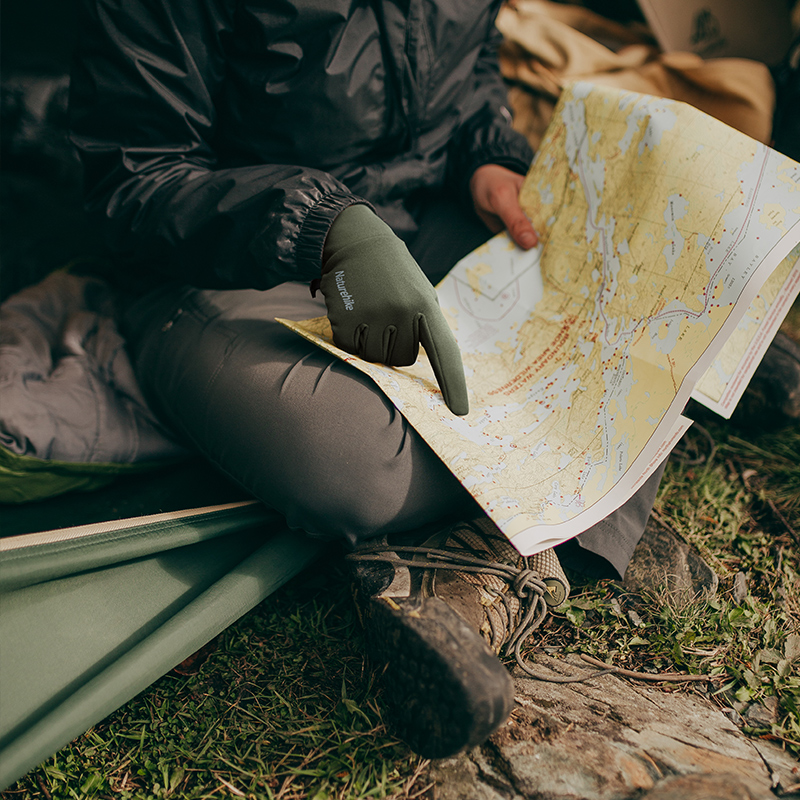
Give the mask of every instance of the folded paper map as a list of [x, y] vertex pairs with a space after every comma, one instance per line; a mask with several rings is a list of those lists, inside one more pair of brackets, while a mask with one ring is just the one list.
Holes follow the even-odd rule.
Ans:
[[564, 541], [594, 525], [626, 501], [660, 463], [691, 423], [681, 413], [691, 394], [728, 415], [770, 339], [799, 288], [800, 164], [682, 103], [577, 82], [564, 91], [545, 138], [522, 188], [520, 201], [540, 235], [540, 246], [524, 253], [502, 233], [463, 259], [437, 287], [440, 303], [461, 347], [470, 395], [470, 414], [456, 418], [445, 406], [424, 352], [413, 367], [391, 368], [362, 361], [333, 346], [327, 318], [284, 324], [370, 375], [517, 548], [526, 555]]

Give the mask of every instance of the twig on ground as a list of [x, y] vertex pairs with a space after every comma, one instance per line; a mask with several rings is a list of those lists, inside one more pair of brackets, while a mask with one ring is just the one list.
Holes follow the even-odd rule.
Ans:
[[767, 503], [773, 513], [779, 520], [798, 545], [800, 545], [800, 537], [785, 517], [776, 506], [774, 502], [771, 498], [767, 498]]
[[230, 791], [235, 795], [241, 797], [246, 797], [245, 793], [219, 775], [214, 776]]
[[585, 654], [580, 654], [581, 659], [594, 666], [604, 668], [618, 675], [638, 680], [658, 682], [681, 682], [712, 681], [719, 678], [715, 676], [703, 675], [690, 675], [679, 673], [646, 673], [629, 670], [609, 664], [600, 660]]
[[411, 792], [414, 785], [428, 768], [430, 764], [430, 760], [422, 760], [417, 765], [412, 774], [406, 781], [403, 787], [403, 796], [409, 800], [414, 800], [421, 797], [429, 791], [435, 784], [428, 782], [421, 787]]
[[45, 799], [46, 800], [52, 800], [52, 796], [42, 778], [41, 775], [37, 775], [36, 778], [40, 789]]

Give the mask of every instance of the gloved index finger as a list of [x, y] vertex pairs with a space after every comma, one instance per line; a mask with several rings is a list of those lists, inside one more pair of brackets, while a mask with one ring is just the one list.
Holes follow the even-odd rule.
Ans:
[[445, 402], [453, 413], [460, 416], [466, 415], [469, 411], [469, 401], [461, 354], [453, 333], [450, 329], [440, 309], [437, 307], [427, 314], [420, 314], [418, 320], [420, 341], [428, 356]]

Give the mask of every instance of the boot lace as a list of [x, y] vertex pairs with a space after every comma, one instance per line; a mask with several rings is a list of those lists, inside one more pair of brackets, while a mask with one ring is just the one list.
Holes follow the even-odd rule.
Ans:
[[[530, 636], [543, 622], [548, 612], [548, 606], [545, 598], [549, 588], [538, 572], [530, 568], [526, 557], [520, 557], [520, 566], [480, 557], [455, 549], [440, 549], [423, 546], [411, 546], [378, 544], [370, 545], [359, 546], [358, 551], [344, 556], [349, 561], [379, 561], [415, 569], [441, 569], [469, 573], [493, 575], [503, 580], [519, 601], [515, 610], [506, 592], [489, 588], [495, 596], [494, 603], [505, 609], [507, 622], [506, 630], [500, 647], [513, 654], [516, 662], [527, 674], [541, 679], [541, 675], [533, 670], [522, 657], [521, 648]], [[487, 612], [493, 640], [498, 636], [492, 615]]]

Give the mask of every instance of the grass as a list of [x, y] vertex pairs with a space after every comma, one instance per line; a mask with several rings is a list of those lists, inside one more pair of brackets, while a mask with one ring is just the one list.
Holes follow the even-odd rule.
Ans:
[[[576, 587], [567, 605], [548, 627], [546, 644], [563, 650], [584, 652], [630, 669], [653, 672], [677, 670], [714, 677], [711, 689], [687, 687], [685, 691], [702, 691], [739, 722], [745, 733], [777, 741], [800, 757], [800, 538], [800, 492], [791, 489], [797, 485], [800, 455], [800, 428], [743, 437], [728, 422], [703, 419], [717, 449], [713, 458], [700, 465], [688, 466], [673, 457], [668, 464], [655, 507], [656, 516], [697, 549], [720, 578], [715, 596], [690, 598], [672, 595], [656, 587], [643, 594], [628, 594], [618, 582], [602, 581]], [[695, 431], [686, 438], [705, 439]]]
[[360, 634], [341, 570], [332, 573], [320, 564], [227, 629], [195, 664], [184, 664], [68, 746], [5, 793], [4, 798], [182, 798], [237, 797], [294, 799], [413, 797], [415, 790], [426, 788], [420, 776], [424, 762], [386, 733], [373, 685], [373, 674], [365, 667]]
[[[196, 661], [172, 672], [1, 794], [3, 800], [89, 798], [253, 798], [258, 800], [391, 798], [427, 796], [426, 764], [387, 732], [374, 674], [364, 660], [362, 640], [342, 569], [327, 562], [309, 570], [226, 630]], [[714, 676], [713, 682], [670, 689], [702, 692], [739, 721], [745, 734], [772, 739], [800, 756], [800, 427], [754, 434], [717, 418], [700, 415], [716, 450], [709, 454], [709, 438], [691, 430], [683, 446], [711, 456], [690, 462], [671, 457], [656, 503], [657, 516], [699, 551], [720, 577], [718, 593], [712, 598], [679, 599], [658, 591], [631, 595], [617, 582], [607, 580], [577, 585], [566, 609], [550, 618], [532, 646], [531, 658], [539, 647], [588, 653], [637, 670], [678, 670]]]

